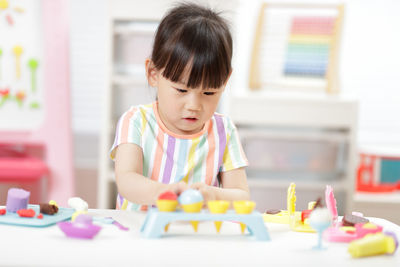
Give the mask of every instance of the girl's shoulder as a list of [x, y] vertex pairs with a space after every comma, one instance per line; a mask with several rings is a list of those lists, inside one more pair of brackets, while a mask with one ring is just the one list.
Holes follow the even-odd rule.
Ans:
[[228, 129], [232, 129], [236, 128], [232, 119], [228, 116], [227, 115], [216, 112], [214, 112], [214, 114], [212, 118], [213, 121], [218, 124], [219, 122], [223, 124], [224, 128]]
[[126, 111], [122, 114], [121, 119], [126, 118], [124, 119], [129, 118], [129, 120], [143, 120], [147, 121], [152, 120], [153, 117], [154, 119], [153, 103], [148, 104], [138, 105], [132, 106]]

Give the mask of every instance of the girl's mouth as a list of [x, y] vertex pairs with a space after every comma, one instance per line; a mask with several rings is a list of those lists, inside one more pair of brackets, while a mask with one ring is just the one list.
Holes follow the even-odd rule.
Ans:
[[184, 118], [185, 121], [192, 123], [196, 122], [198, 119], [197, 118], [193, 118], [187, 117], [189, 118]]

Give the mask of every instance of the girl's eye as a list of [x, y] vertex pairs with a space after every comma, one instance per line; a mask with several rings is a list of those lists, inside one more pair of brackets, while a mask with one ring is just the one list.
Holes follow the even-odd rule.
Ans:
[[215, 92], [204, 92], [205, 95], [215, 95]]
[[187, 91], [188, 90], [180, 89], [175, 89], [180, 93], [186, 93]]

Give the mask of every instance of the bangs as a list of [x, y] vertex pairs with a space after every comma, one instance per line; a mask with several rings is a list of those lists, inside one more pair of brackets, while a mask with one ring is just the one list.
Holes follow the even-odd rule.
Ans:
[[163, 69], [162, 75], [166, 78], [174, 82], [182, 82], [189, 88], [196, 88], [201, 87], [202, 89], [213, 88], [219, 88], [223, 86], [229, 77], [231, 71], [232, 41], [229, 31], [225, 24], [221, 28], [221, 23], [217, 23], [209, 19], [201, 18], [197, 18], [193, 20], [185, 20], [184, 23], [177, 24], [174, 31], [163, 27], [162, 23], [157, 31], [155, 39], [160, 41], [158, 49], [156, 42], [153, 50], [152, 59], [157, 69]]

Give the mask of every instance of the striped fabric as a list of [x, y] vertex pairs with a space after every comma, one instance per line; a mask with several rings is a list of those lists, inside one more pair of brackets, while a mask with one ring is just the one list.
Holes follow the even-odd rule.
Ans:
[[[202, 131], [193, 135], [178, 135], [168, 130], [159, 118], [157, 108], [157, 102], [147, 105], [142, 105], [133, 107], [122, 115], [117, 125], [115, 140], [110, 153], [111, 158], [114, 159], [117, 145], [131, 143], [141, 146], [144, 155], [143, 164], [143, 175], [153, 180], [166, 184], [179, 182], [183, 180], [189, 184], [200, 182], [216, 186], [220, 185], [217, 178], [218, 173], [227, 171], [249, 165], [244, 154], [234, 123], [227, 117], [216, 113], [206, 124]], [[128, 201], [118, 194], [115, 208], [124, 210], [129, 209], [134, 210], [145, 209], [137, 204]]]

